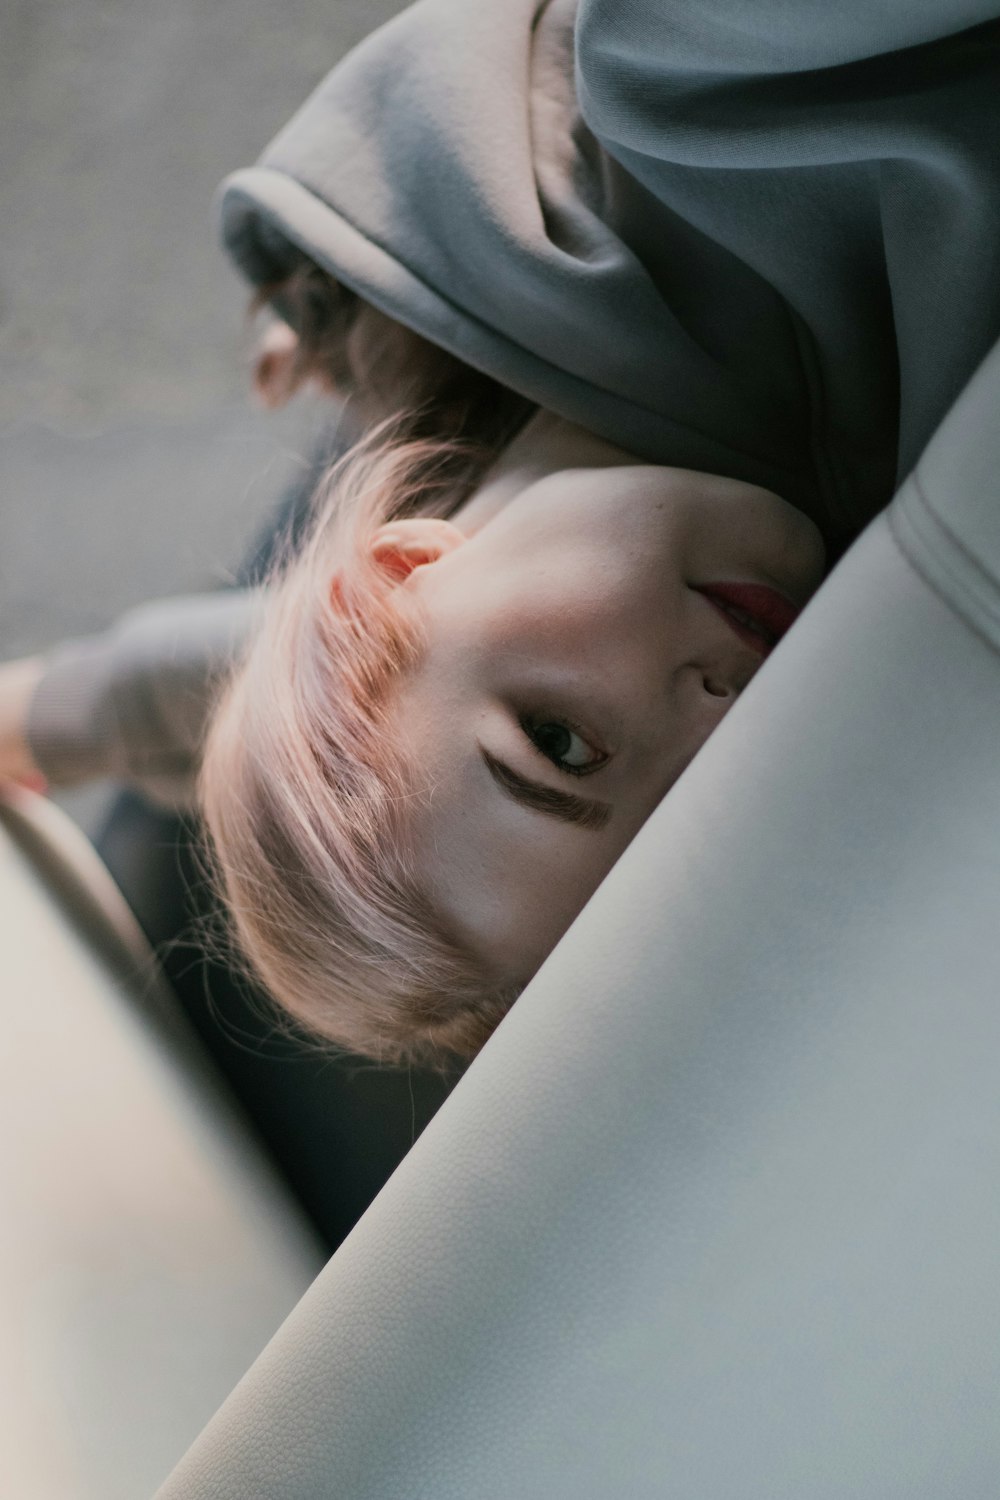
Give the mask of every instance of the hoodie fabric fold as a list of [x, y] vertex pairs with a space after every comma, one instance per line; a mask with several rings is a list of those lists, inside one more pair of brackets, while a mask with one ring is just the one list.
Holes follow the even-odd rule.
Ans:
[[815, 517], [837, 549], [883, 506], [1000, 330], [998, 123], [1000, 26], [986, 3], [802, 3], [791, 16], [785, 0], [672, 0], [671, 5], [569, 0], [420, 0], [357, 48], [329, 75], [251, 169], [229, 178], [219, 197], [224, 244], [254, 285], [276, 279], [305, 253], [388, 314], [540, 403], [653, 461], [709, 470], [767, 485]]

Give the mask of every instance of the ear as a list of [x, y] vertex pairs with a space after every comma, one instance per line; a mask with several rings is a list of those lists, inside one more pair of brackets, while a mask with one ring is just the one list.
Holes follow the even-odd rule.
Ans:
[[269, 326], [256, 346], [252, 362], [252, 391], [259, 405], [269, 409], [276, 409], [284, 406], [302, 383], [302, 375], [296, 373], [298, 337], [288, 325], [276, 319]]
[[385, 523], [377, 529], [370, 544], [372, 559], [393, 582], [402, 582], [417, 568], [435, 562], [461, 545], [466, 539], [465, 535], [450, 522], [440, 518], [414, 517]]
[[[434, 562], [466, 541], [466, 536], [450, 522], [439, 518], [415, 517], [385, 523], [376, 530], [370, 542], [370, 555], [389, 582], [395, 584], [404, 582], [417, 568]], [[334, 607], [343, 612], [342, 574], [338, 571], [331, 578], [329, 596]]]

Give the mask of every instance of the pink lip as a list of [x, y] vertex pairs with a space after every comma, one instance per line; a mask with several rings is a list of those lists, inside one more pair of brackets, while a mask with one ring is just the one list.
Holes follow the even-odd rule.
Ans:
[[[764, 585], [743, 583], [714, 582], [696, 588], [719, 612], [738, 636], [760, 654], [766, 656], [781, 637], [785, 634], [801, 611], [775, 590]], [[739, 611], [746, 619], [738, 618], [734, 611]]]

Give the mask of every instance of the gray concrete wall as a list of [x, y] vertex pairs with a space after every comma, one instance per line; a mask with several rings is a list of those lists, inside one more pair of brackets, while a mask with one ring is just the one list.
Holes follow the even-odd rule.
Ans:
[[396, 7], [379, 0], [170, 0], [6, 0], [0, 54], [0, 201], [3, 227], [0, 239], [0, 642], [5, 652], [34, 647], [50, 636], [100, 625], [129, 602], [206, 580], [232, 559], [276, 484], [276, 471], [298, 444], [302, 422], [250, 413], [244, 397], [245, 292], [215, 244], [211, 194], [226, 171], [249, 163], [338, 56]]
[[99, 629], [126, 607], [147, 598], [211, 585], [224, 578], [304, 453], [319, 419], [315, 410], [295, 408], [273, 417], [253, 411], [245, 398], [246, 292], [216, 246], [210, 200], [225, 173], [250, 163], [337, 57], [399, 7], [389, 0], [7, 0], [0, 11], [0, 560], [0, 658], [31, 652], [65, 636]]

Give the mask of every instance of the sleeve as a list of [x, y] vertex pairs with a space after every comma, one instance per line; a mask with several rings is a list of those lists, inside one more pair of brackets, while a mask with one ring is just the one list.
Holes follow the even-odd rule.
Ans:
[[163, 599], [132, 609], [105, 633], [62, 643], [48, 655], [44, 673], [29, 705], [26, 735], [33, 758], [52, 785], [67, 786], [93, 777], [112, 776], [137, 786], [159, 803], [178, 808], [191, 805], [201, 744], [211, 707], [223, 676], [244, 650], [260, 613], [264, 591], [245, 589]]

